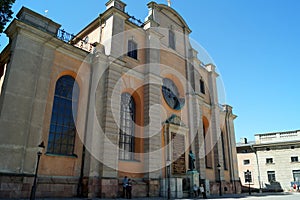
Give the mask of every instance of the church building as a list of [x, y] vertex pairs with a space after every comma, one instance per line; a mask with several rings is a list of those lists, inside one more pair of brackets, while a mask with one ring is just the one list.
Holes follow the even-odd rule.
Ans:
[[189, 37], [191, 30], [181, 15], [168, 5], [151, 2], [147, 4], [149, 12], [144, 22], [127, 13], [125, 3], [120, 0], [110, 0], [105, 4], [106, 10], [84, 28], [76, 35], [69, 34], [56, 22], [25, 7], [21, 9], [5, 31], [10, 42], [0, 54], [0, 98], [0, 198], [27, 198], [34, 193], [36, 197], [85, 197], [114, 198], [123, 196], [123, 178], [126, 176], [133, 181], [132, 197], [165, 197], [180, 198], [192, 196], [192, 186], [203, 184], [207, 195], [214, 194], [239, 193], [241, 189], [238, 170], [234, 128], [234, 116], [231, 105], [220, 105], [218, 99], [216, 67], [210, 63], [204, 63], [199, 59], [197, 50], [193, 47]]

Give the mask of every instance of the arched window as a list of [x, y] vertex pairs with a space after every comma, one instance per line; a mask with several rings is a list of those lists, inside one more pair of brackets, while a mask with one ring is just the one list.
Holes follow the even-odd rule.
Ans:
[[222, 148], [222, 152], [223, 160], [224, 170], [228, 170], [227, 165], [227, 155], [226, 151], [227, 153], [226, 149], [227, 150], [226, 146], [228, 145], [226, 145], [227, 139], [226, 141], [226, 136], [222, 130], [221, 131], [221, 136]]
[[61, 76], [56, 83], [52, 112], [49, 135], [48, 140], [47, 153], [63, 155], [69, 156], [74, 155], [74, 147], [76, 131], [75, 123], [77, 114], [78, 99], [79, 93], [79, 88], [76, 82], [73, 77], [69, 76]]
[[134, 158], [134, 153], [133, 155], [134, 149], [134, 139], [135, 115], [135, 104], [134, 100], [130, 94], [128, 93], [123, 93], [121, 96], [120, 124], [119, 139], [119, 159], [128, 160], [133, 160]]
[[211, 169], [213, 168], [213, 151], [211, 145], [211, 136], [212, 135], [208, 134], [209, 122], [207, 118], [205, 117], [202, 118], [203, 124], [203, 134], [204, 142], [205, 158], [206, 168]]

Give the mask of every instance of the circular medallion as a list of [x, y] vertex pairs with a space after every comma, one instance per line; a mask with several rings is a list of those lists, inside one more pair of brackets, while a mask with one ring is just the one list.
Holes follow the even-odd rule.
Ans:
[[172, 109], [179, 110], [184, 106], [185, 102], [184, 98], [180, 98], [179, 95], [178, 89], [177, 87], [171, 79], [165, 78], [163, 80], [162, 93], [164, 98], [166, 102]]

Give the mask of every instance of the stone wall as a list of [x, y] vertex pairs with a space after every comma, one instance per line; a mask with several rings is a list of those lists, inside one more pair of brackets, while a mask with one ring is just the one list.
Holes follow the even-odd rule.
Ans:
[[[38, 177], [37, 182], [36, 197], [46, 198], [47, 197], [75, 197], [77, 194], [78, 183], [79, 179], [72, 177]], [[0, 174], [0, 198], [29, 198], [34, 179], [33, 175], [18, 174]]]
[[[241, 183], [238, 181], [232, 182], [222, 181], [221, 188], [222, 186], [222, 194], [228, 194], [241, 193]], [[213, 194], [219, 194], [219, 190], [220, 184], [219, 182], [211, 182], [210, 185], [210, 193]]]

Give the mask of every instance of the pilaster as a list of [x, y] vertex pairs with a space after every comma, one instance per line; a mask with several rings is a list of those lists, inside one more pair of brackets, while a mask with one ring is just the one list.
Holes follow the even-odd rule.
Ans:
[[147, 29], [147, 43], [146, 64], [145, 69], [144, 92], [144, 126], [145, 124], [144, 132], [145, 138], [144, 142], [145, 148], [145, 172], [148, 172], [147, 177], [149, 179], [159, 179], [162, 175], [162, 160], [160, 151], [161, 149], [162, 133], [161, 135], [162, 127], [161, 110], [160, 106], [161, 102], [161, 89], [162, 81], [160, 75], [160, 40], [159, 35], [156, 31], [152, 29]]
[[206, 174], [205, 151], [205, 140], [203, 130], [203, 123], [202, 119], [203, 119], [202, 115], [202, 111], [203, 97], [197, 95], [197, 101], [199, 110], [199, 114], [198, 118], [196, 118], [198, 121], [197, 134], [195, 140], [195, 152], [197, 156], [196, 163], [197, 170], [198, 170], [200, 175], [200, 179], [204, 179], [206, 178]]
[[121, 91], [121, 85], [117, 83], [121, 79], [122, 73], [122, 69], [125, 64], [121, 60], [111, 60], [105, 76], [105, 91], [103, 92], [103, 96], [102, 101], [104, 106], [103, 109], [103, 123], [102, 128], [104, 132], [103, 157], [103, 166], [102, 177], [109, 178], [117, 178], [118, 174], [117, 170], [118, 168], [118, 163], [119, 153], [118, 149], [119, 145], [119, 126], [118, 122], [120, 118], [120, 113]]
[[225, 121], [226, 125], [226, 129], [229, 146], [228, 149], [229, 149], [230, 161], [230, 166], [231, 178], [231, 182], [232, 180], [234, 185], [235, 184], [237, 183], [235, 182], [239, 180], [238, 168], [237, 153], [235, 146], [236, 146], [235, 135], [234, 124], [233, 122], [234, 120], [237, 116], [233, 114], [232, 109], [232, 107], [228, 105], [223, 105], [223, 107], [226, 113]]
[[214, 157], [214, 166], [215, 176], [218, 181], [219, 179], [219, 175], [217, 167], [218, 163], [221, 166], [220, 177], [221, 180], [224, 180], [224, 165], [222, 157], [222, 143], [221, 138], [220, 121], [219, 114], [220, 110], [218, 100], [217, 88], [216, 79], [218, 75], [215, 70], [216, 67], [212, 64], [209, 64], [205, 66], [209, 73], [208, 78], [208, 85], [211, 97], [211, 122], [210, 127], [212, 135], [212, 141], [214, 145], [213, 149]]
[[127, 5], [122, 2], [117, 0], [112, 0], [107, 3], [107, 10], [101, 15], [102, 19], [105, 19], [105, 22], [103, 22], [105, 25], [102, 30], [101, 43], [105, 46], [106, 54], [111, 56], [115, 58], [119, 58], [123, 56], [127, 51], [125, 48], [124, 36], [125, 28], [125, 22], [129, 17], [129, 15], [125, 13], [125, 5]]

